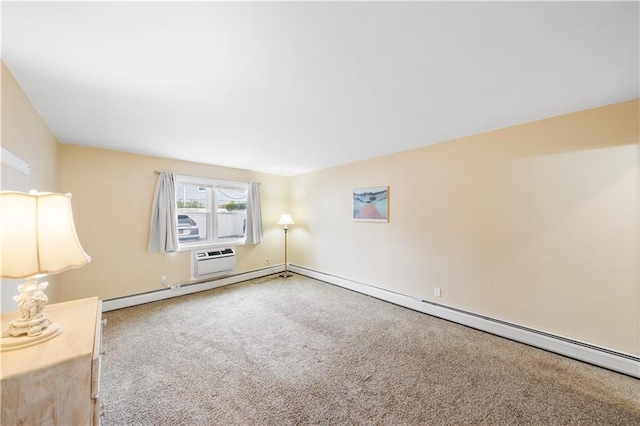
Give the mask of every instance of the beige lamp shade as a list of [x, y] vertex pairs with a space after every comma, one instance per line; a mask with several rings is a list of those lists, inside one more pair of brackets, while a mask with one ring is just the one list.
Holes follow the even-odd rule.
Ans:
[[282, 214], [278, 222], [279, 225], [285, 225], [285, 226], [294, 224], [294, 222], [292, 218], [289, 214]]
[[41, 274], [56, 274], [71, 268], [78, 268], [91, 261], [90, 256], [85, 253], [77, 236], [73, 219], [70, 194], [42, 193], [1, 192], [0, 197], [1, 215], [0, 219], [1, 249], [1, 265], [0, 276], [4, 278], [19, 279]]

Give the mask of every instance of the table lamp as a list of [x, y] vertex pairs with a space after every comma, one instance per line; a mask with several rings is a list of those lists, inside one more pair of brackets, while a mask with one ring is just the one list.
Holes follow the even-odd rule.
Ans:
[[47, 275], [60, 273], [71, 268], [78, 268], [91, 261], [78, 240], [72, 214], [70, 194], [2, 191], [0, 195], [1, 266], [0, 277], [11, 279], [27, 279], [18, 288], [19, 293], [13, 297], [17, 304], [18, 319], [11, 321], [7, 330], [3, 330], [0, 342], [0, 350], [5, 351], [18, 349], [36, 344], [52, 338], [62, 332], [61, 325], [50, 322], [43, 310], [48, 300], [44, 292], [49, 283], [37, 281]]

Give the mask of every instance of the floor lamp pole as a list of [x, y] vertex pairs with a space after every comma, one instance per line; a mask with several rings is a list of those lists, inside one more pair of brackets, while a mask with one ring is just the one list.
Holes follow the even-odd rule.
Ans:
[[286, 225], [285, 225], [284, 229], [284, 233], [285, 239], [284, 237], [285, 247], [285, 255], [284, 268], [285, 268], [284, 272], [280, 274], [280, 277], [285, 278], [291, 277], [293, 274], [289, 273], [288, 270], [287, 248], [287, 236], [288, 230]]
[[291, 277], [293, 274], [289, 273], [288, 268], [288, 256], [287, 243], [288, 225], [294, 224], [293, 220], [289, 214], [282, 214], [278, 223], [279, 225], [283, 225], [284, 233], [284, 242], [285, 246], [284, 247], [285, 251], [284, 272], [280, 274], [280, 277], [285, 278]]

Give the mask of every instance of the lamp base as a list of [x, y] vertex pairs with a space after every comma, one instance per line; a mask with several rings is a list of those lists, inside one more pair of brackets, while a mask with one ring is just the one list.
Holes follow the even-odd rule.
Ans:
[[0, 351], [4, 351], [15, 350], [41, 343], [58, 335], [62, 330], [60, 326], [51, 322], [43, 311], [48, 300], [48, 298], [43, 291], [48, 286], [47, 282], [38, 283], [35, 276], [27, 279], [25, 283], [19, 285], [18, 288], [19, 293], [12, 299], [17, 302], [17, 318], [10, 321], [8, 330], [3, 330], [0, 342]]
[[41, 333], [34, 336], [23, 335], [19, 336], [3, 336], [0, 340], [0, 352], [4, 352], [13, 350], [17, 350], [38, 344], [53, 338], [62, 332], [62, 327], [56, 323], [49, 323], [45, 329], [43, 329]]
[[45, 331], [50, 326], [51, 322], [47, 317], [45, 313], [41, 312], [38, 315], [25, 319], [22, 318], [11, 321], [10, 324], [9, 329], [2, 333], [2, 337], [9, 337], [7, 336], [16, 337], [25, 334], [29, 337], [36, 337]]
[[293, 276], [293, 274], [287, 271], [281, 273], [278, 275], [282, 278], [286, 278], [285, 279]]

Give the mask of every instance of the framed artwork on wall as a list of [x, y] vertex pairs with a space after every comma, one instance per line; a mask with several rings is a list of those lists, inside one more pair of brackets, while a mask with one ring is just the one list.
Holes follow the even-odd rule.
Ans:
[[354, 221], [375, 222], [382, 222], [386, 223], [390, 220], [388, 218], [389, 204], [388, 200], [389, 186], [379, 186], [377, 187], [358, 188], [353, 190], [353, 215], [352, 217]]

